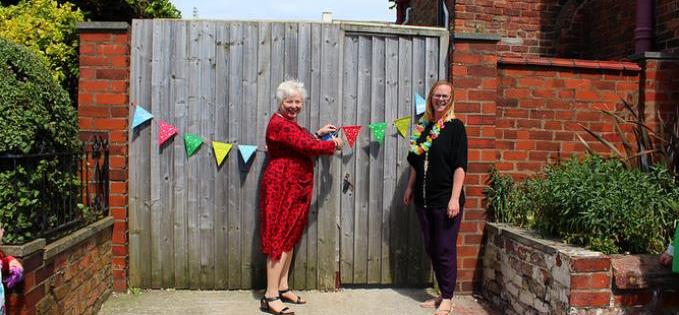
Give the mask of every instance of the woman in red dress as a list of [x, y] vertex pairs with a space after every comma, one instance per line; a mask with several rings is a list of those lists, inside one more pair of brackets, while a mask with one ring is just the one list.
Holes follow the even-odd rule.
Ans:
[[266, 267], [267, 271], [267, 290], [261, 301], [261, 311], [273, 314], [294, 314], [282, 301], [298, 304], [307, 303], [289, 289], [288, 276], [294, 247], [300, 239], [307, 222], [313, 184], [314, 157], [321, 155], [331, 155], [336, 150], [340, 150], [343, 144], [341, 139], [334, 137], [329, 141], [322, 141], [318, 138], [337, 130], [335, 126], [327, 125], [319, 129], [314, 136], [305, 129], [297, 124], [297, 116], [301, 112], [306, 96], [306, 91], [302, 83], [294, 80], [282, 82], [278, 87], [276, 93], [279, 109], [272, 117], [267, 127], [266, 136], [268, 159], [261, 185], [260, 201], [261, 213], [261, 227], [260, 232], [262, 251], [267, 257]]

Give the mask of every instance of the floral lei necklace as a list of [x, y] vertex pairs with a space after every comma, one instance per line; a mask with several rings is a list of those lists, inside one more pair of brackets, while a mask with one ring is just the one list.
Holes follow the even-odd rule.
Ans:
[[419, 120], [417, 124], [413, 133], [410, 138], [410, 151], [418, 155], [421, 155], [429, 151], [433, 141], [439, 136], [441, 130], [445, 128], [445, 123], [455, 118], [455, 115], [451, 113], [447, 114], [436, 122], [436, 123], [432, 128], [424, 141], [420, 143], [417, 142], [420, 138], [423, 132], [430, 124], [429, 120], [424, 116]]

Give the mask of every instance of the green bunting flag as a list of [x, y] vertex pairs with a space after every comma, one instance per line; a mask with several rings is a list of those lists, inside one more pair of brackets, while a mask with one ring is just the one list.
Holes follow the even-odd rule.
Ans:
[[203, 143], [203, 139], [195, 135], [188, 133], [184, 135], [184, 140], [185, 148], [187, 155], [187, 157], [191, 157], [198, 149], [202, 144]]
[[387, 126], [387, 122], [381, 122], [377, 123], [373, 123], [368, 125], [369, 129], [370, 129], [375, 140], [376, 141], [381, 144], [384, 142], [385, 130]]

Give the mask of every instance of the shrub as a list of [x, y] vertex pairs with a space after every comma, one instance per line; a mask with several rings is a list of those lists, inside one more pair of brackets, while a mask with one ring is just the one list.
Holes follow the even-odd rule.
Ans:
[[619, 159], [605, 159], [591, 154], [581, 161], [573, 157], [562, 165], [547, 166], [542, 177], [530, 179], [521, 183], [513, 183], [510, 179], [495, 172], [491, 174], [491, 186], [487, 192], [490, 202], [491, 218], [499, 222], [511, 223], [533, 229], [546, 237], [558, 237], [567, 242], [611, 254], [624, 252], [639, 253], [660, 253], [670, 239], [674, 224], [679, 217], [679, 189], [672, 175], [662, 166], [652, 166], [647, 173], [637, 169], [628, 169]]
[[79, 183], [74, 172], [65, 170], [63, 166], [67, 162], [63, 156], [44, 160], [32, 158], [23, 159], [19, 165], [14, 165], [15, 159], [10, 159], [12, 155], [29, 156], [52, 153], [78, 154], [80, 146], [78, 138], [77, 118], [75, 109], [70, 104], [68, 95], [52, 77], [43, 59], [39, 58], [28, 49], [0, 38], [0, 119], [0, 158], [0, 209], [0, 220], [5, 227], [5, 242], [10, 243], [19, 243], [32, 239], [35, 234], [35, 224], [40, 223], [47, 227], [55, 221], [57, 208], [47, 200], [62, 198], [78, 200], [74, 194], [79, 193]]
[[23, 0], [16, 5], [0, 7], [0, 37], [25, 46], [47, 62], [49, 70], [57, 81], [69, 91], [74, 91], [78, 72], [77, 49], [78, 45], [75, 27], [77, 23], [84, 20], [83, 14], [70, 3], [59, 4], [53, 0], [37, 0], [27, 1]]

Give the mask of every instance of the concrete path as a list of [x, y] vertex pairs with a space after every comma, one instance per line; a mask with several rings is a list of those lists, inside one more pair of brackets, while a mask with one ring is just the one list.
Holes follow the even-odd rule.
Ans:
[[[264, 291], [185, 291], [163, 290], [148, 290], [135, 295], [131, 294], [113, 294], [105, 304], [99, 314], [227, 314], [231, 315], [250, 314], [263, 314], [259, 309], [259, 301]], [[367, 314], [397, 314], [428, 315], [433, 313], [433, 309], [424, 309], [419, 307], [418, 303], [432, 296], [426, 289], [345, 289], [338, 292], [300, 291], [300, 293], [309, 303], [305, 305], [289, 305], [298, 315], [325, 314], [339, 315], [346, 314], [358, 315]], [[471, 296], [458, 296], [453, 300], [456, 306], [452, 314], [461, 315], [495, 315], [500, 313], [491, 311], [483, 302]]]

